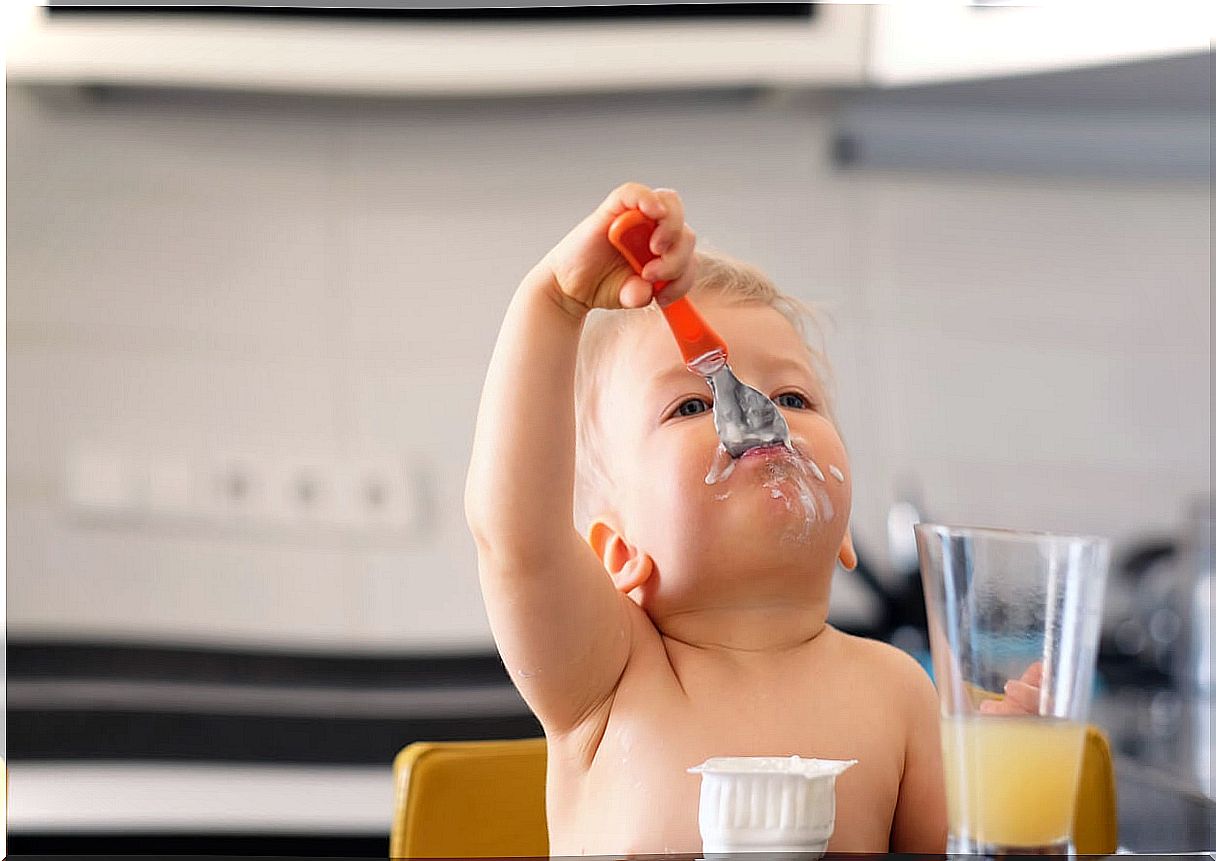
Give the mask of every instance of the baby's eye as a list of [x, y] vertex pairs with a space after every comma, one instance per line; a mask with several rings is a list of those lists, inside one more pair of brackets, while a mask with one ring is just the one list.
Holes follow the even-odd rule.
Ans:
[[711, 407], [705, 399], [697, 397], [691, 397], [680, 403], [672, 413], [672, 417], [685, 417], [700, 414], [711, 410]]
[[788, 392], [777, 395], [773, 400], [779, 406], [788, 408], [801, 410], [810, 409], [810, 402], [802, 395], [795, 392]]

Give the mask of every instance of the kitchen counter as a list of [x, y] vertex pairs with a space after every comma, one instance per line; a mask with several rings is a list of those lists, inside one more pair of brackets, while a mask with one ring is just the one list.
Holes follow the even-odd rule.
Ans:
[[1090, 718], [1108, 734], [1114, 752], [1118, 799], [1120, 846], [1138, 852], [1213, 851], [1216, 847], [1216, 801], [1210, 795], [1212, 784], [1211, 757], [1212, 747], [1211, 702], [1186, 698], [1166, 689], [1122, 689], [1096, 698]]

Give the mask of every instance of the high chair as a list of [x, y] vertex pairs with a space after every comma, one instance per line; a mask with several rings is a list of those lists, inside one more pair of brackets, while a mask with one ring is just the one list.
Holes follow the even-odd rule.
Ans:
[[437, 857], [548, 856], [545, 802], [546, 744], [544, 737], [520, 740], [455, 742], [415, 742], [399, 752], [394, 761], [395, 806], [390, 837], [390, 858]]
[[[546, 856], [548, 851], [545, 803], [546, 746], [543, 737], [516, 741], [418, 742], [405, 747], [393, 761], [396, 796], [390, 841], [390, 858], [439, 857]], [[1109, 743], [1101, 731], [1090, 725], [1086, 736], [1074, 823], [1074, 841], [1078, 854], [1113, 854], [1117, 846], [1117, 817], [1113, 765]]]
[[1118, 839], [1116, 786], [1112, 754], [1108, 739], [1100, 729], [1091, 725], [1087, 728], [1074, 818], [1074, 843], [1077, 854], [1112, 854], [1116, 852]]

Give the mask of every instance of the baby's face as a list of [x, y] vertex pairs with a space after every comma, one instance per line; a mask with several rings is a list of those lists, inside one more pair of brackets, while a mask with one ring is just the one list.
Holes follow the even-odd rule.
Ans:
[[790, 322], [772, 308], [701, 299], [697, 307], [730, 346], [730, 365], [740, 379], [776, 401], [786, 419], [798, 458], [781, 451], [760, 450], [740, 458], [725, 481], [705, 483], [719, 447], [712, 415], [712, 396], [706, 381], [685, 369], [669, 330], [657, 314], [636, 322], [606, 354], [599, 430], [615, 486], [613, 525], [631, 545], [655, 560], [655, 574], [631, 595], [654, 616], [686, 610], [706, 602], [816, 601], [826, 597], [834, 564], [846, 532], [851, 500], [851, 480], [844, 446], [833, 424], [822, 411], [824, 389], [812, 370], [806, 348]]

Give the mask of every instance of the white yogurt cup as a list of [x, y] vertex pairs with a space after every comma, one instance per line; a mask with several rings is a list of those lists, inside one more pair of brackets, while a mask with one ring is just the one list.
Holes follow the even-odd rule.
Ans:
[[794, 853], [816, 857], [824, 852], [833, 831], [835, 819], [835, 778], [858, 761], [811, 759], [791, 757], [715, 757], [687, 771], [702, 775], [699, 811], [699, 825], [705, 854], [719, 854], [745, 852]]

